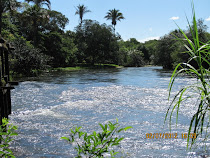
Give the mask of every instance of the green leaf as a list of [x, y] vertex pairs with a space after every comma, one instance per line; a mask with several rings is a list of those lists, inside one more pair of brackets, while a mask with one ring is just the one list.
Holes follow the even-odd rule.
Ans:
[[80, 137], [86, 133], [83, 132], [79, 132], [79, 138], [82, 138]]
[[66, 137], [61, 137], [61, 139], [65, 140], [70, 141], [70, 139]]
[[105, 131], [105, 127], [101, 124], [99, 122], [99, 124], [101, 127], [103, 131]]
[[72, 134], [74, 134], [76, 133], [71, 129], [70, 130]]
[[96, 132], [94, 131], [93, 130], [93, 135], [96, 136]]
[[118, 130], [117, 133], [119, 133], [125, 129], [123, 128], [122, 128]]
[[124, 139], [125, 138], [121, 138], [117, 140], [117, 144], [118, 143]]
[[12, 153], [12, 150], [11, 150], [7, 148], [8, 149], [3, 149], [3, 150], [8, 152], [11, 153]]
[[119, 145], [119, 143], [114, 143], [110, 146], [115, 146]]
[[15, 133], [11, 133], [13, 134], [10, 134], [10, 136], [17, 136], [19, 134]]
[[129, 129], [134, 128], [132, 126], [128, 126], [123, 129], [126, 131]]

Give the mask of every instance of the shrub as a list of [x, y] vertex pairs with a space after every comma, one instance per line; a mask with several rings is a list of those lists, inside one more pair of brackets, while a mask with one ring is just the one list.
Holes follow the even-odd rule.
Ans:
[[11, 158], [15, 158], [15, 156], [13, 154], [12, 150], [9, 149], [10, 142], [14, 141], [13, 140], [11, 137], [19, 135], [14, 131], [17, 130], [17, 126], [15, 126], [11, 124], [10, 125], [8, 119], [4, 118], [2, 120], [2, 125], [0, 127], [0, 141], [1, 139], [0, 148], [0, 157]]
[[[112, 158], [114, 158], [114, 156], [119, 152], [115, 152], [113, 149], [109, 149], [114, 146], [118, 146], [120, 143], [124, 138], [122, 137], [119, 138], [114, 134], [119, 133], [124, 130], [125, 131], [133, 127], [129, 126], [124, 128], [121, 128], [119, 129], [118, 119], [114, 124], [110, 122], [109, 123], [104, 125], [100, 124], [99, 124], [102, 129], [102, 132], [96, 133], [94, 130], [92, 134], [90, 134], [90, 135], [85, 132], [80, 131], [81, 127], [77, 127], [73, 130], [72, 128], [71, 130], [70, 137], [62, 137], [61, 139], [67, 140], [67, 141], [71, 143], [76, 142], [77, 146], [77, 147], [74, 148], [77, 150], [77, 158], [81, 158], [82, 156], [91, 157], [98, 157], [100, 158], [104, 156], [104, 154], [109, 152]], [[82, 143], [79, 143], [79, 141], [77, 141], [77, 138], [82, 139]]]
[[28, 75], [34, 75], [34, 70], [43, 70], [47, 68], [47, 62], [51, 59], [46, 55], [42, 54], [40, 50], [36, 48], [35, 48], [27, 41], [22, 38], [20, 38], [13, 42], [15, 49], [13, 52], [13, 58], [11, 63], [11, 67], [13, 71], [19, 74]]

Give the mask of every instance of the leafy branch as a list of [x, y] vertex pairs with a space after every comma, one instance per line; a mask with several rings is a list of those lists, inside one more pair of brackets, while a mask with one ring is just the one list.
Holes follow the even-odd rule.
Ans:
[[2, 120], [2, 125], [0, 127], [0, 141], [1, 139], [0, 148], [0, 157], [9, 158], [15, 158], [11, 149], [9, 149], [10, 142], [14, 141], [13, 140], [11, 137], [19, 135], [14, 131], [17, 130], [17, 126], [15, 126], [11, 124], [10, 125], [8, 119], [4, 118]]
[[[124, 128], [119, 128], [119, 124], [117, 119], [116, 123], [113, 124], [113, 123], [109, 121], [108, 124], [103, 124], [105, 125], [99, 124], [102, 130], [102, 132], [96, 133], [96, 131], [93, 131], [92, 135], [91, 133], [90, 135], [85, 132], [80, 131], [81, 127], [76, 127], [75, 129], [71, 129], [70, 137], [62, 137], [60, 138], [66, 140], [71, 143], [76, 142], [77, 146], [77, 147], [74, 148], [77, 150], [77, 158], [82, 158], [80, 157], [85, 156], [90, 158], [94, 157], [101, 158], [105, 155], [104, 154], [109, 152], [112, 158], [118, 153], [111, 149], [113, 146], [117, 146], [121, 144], [119, 143], [125, 138], [114, 136], [118, 133], [123, 132], [121, 131], [126, 131], [133, 127], [129, 126]], [[83, 140], [80, 144], [76, 139], [78, 138]]]

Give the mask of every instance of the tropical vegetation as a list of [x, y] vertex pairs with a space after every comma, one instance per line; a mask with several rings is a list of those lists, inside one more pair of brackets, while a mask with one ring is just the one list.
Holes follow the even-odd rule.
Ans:
[[[175, 109], [177, 109], [177, 121], [180, 107], [182, 102], [193, 97], [189, 95], [183, 96], [188, 92], [192, 92], [198, 99], [199, 103], [195, 105], [197, 109], [191, 120], [188, 135], [188, 145], [189, 143], [189, 135], [192, 131], [199, 136], [205, 133], [205, 140], [209, 136], [207, 130], [209, 126], [210, 84], [209, 86], [210, 48], [209, 44], [210, 38], [210, 33], [207, 32], [207, 27], [204, 23], [203, 19], [196, 20], [195, 15], [192, 22], [186, 30], [180, 29], [174, 30], [157, 40], [151, 40], [141, 44], [136, 38], [131, 38], [125, 41], [121, 38], [120, 34], [116, 32], [115, 28], [118, 21], [125, 19], [123, 13], [116, 9], [109, 10], [105, 15], [106, 20], [111, 20], [112, 26], [105, 24], [101, 24], [97, 21], [90, 19], [84, 19], [84, 15], [90, 11], [83, 5], [77, 5], [75, 15], [79, 15], [80, 22], [74, 31], [64, 29], [69, 22], [68, 18], [60, 12], [51, 9], [51, 4], [49, 0], [27, 0], [21, 3], [14, 0], [0, 0], [0, 36], [12, 43], [15, 49], [9, 56], [10, 64], [10, 68], [13, 74], [34, 75], [38, 72], [53, 68], [61, 70], [65, 67], [75, 67], [75, 69], [80, 69], [76, 66], [85, 65], [89, 65], [93, 67], [96, 65], [111, 65], [111, 67], [117, 67], [116, 65], [135, 67], [150, 65], [159, 65], [166, 69], [175, 69], [172, 75], [169, 87], [169, 98], [170, 98], [173, 85], [179, 75], [184, 73], [197, 79], [196, 83], [183, 88], [175, 95], [167, 112], [166, 118], [170, 113], [170, 120]], [[119, 132], [128, 128], [124, 128], [117, 131], [118, 123], [114, 124], [110, 123], [103, 126], [100, 124], [103, 131], [99, 133], [94, 132], [90, 135], [80, 131], [80, 127], [71, 131], [71, 138], [64, 137], [62, 138], [74, 143], [76, 134], [87, 143], [80, 145], [76, 148], [79, 154], [99, 154], [96, 156], [102, 156], [104, 152], [107, 152], [110, 145], [118, 145], [122, 139], [117, 137], [113, 140], [112, 136], [116, 131]], [[0, 154], [9, 154], [12, 158], [12, 153], [8, 148], [8, 142], [12, 139], [6, 138], [5, 144], [3, 144]], [[3, 130], [1, 135], [16, 135], [13, 133], [6, 134]], [[111, 149], [111, 154], [116, 154]], [[15, 126], [10, 128], [16, 130]], [[48, 8], [43, 8], [44, 4]], [[191, 140], [193, 145], [195, 140]], [[4, 141], [3, 137], [0, 138]]]
[[189, 22], [189, 33], [187, 34], [179, 27], [179, 31], [183, 37], [179, 37], [175, 34], [173, 34], [177, 40], [181, 42], [186, 49], [187, 50], [183, 53], [189, 56], [188, 61], [179, 63], [175, 68], [170, 80], [169, 87], [169, 99], [170, 99], [173, 86], [179, 76], [185, 74], [193, 78], [196, 78], [196, 82], [194, 84], [185, 86], [181, 88], [178, 92], [173, 98], [167, 112], [165, 120], [170, 112], [170, 125], [172, 120], [171, 119], [175, 109], [177, 110], [176, 115], [176, 124], [178, 121], [179, 112], [183, 105], [182, 104], [187, 100], [196, 97], [198, 102], [195, 103], [195, 105], [192, 105], [192, 109], [196, 108], [197, 109], [193, 114], [189, 127], [188, 131], [187, 148], [189, 147], [190, 141], [190, 133], [196, 133], [196, 138], [191, 139], [191, 148], [195, 141], [199, 138], [203, 138], [204, 142], [208, 139], [209, 135], [209, 129], [208, 129], [210, 121], [210, 82], [209, 78], [210, 72], [210, 46], [208, 41], [206, 44], [206, 37], [202, 34], [203, 30], [200, 26], [201, 22], [196, 20], [194, 8], [193, 9], [193, 22], [191, 26]]
[[76, 10], [75, 15], [79, 15], [80, 21], [80, 27], [82, 25], [83, 21], [84, 14], [85, 14], [92, 11], [88, 10], [86, 6], [82, 5], [78, 5], [76, 8]]
[[115, 32], [115, 27], [117, 23], [117, 21], [122, 21], [120, 20], [125, 19], [123, 15], [119, 10], [113, 9], [108, 11], [106, 16], [104, 18], [108, 19], [106, 20], [111, 20], [112, 22], [113, 27], [114, 25], [114, 30]]
[[[65, 30], [65, 28], [69, 22], [69, 20], [66, 16], [59, 12], [51, 9], [51, 4], [49, 0], [29, 0], [21, 3], [14, 0], [7, 1], [1, 0], [0, 15], [0, 20], [1, 36], [14, 45], [16, 49], [10, 56], [11, 69], [14, 74], [21, 74], [29, 76], [50, 68], [79, 66], [80, 65], [109, 64], [113, 64], [123, 66], [132, 66], [136, 67], [148, 65], [160, 65], [167, 69], [173, 69], [180, 62], [187, 62], [190, 56], [186, 54], [181, 53], [184, 49], [183, 45], [172, 35], [174, 34], [178, 37], [183, 37], [181, 30], [174, 30], [157, 40], [151, 40], [144, 43], [139, 42], [136, 38], [131, 38], [126, 41], [122, 40], [120, 34], [114, 30], [118, 21], [125, 19], [124, 15], [119, 10], [115, 9], [110, 10], [106, 13], [104, 13], [107, 20], [111, 20], [113, 26], [105, 24], [101, 24], [97, 21], [89, 19], [84, 19], [84, 15], [90, 11], [87, 6], [81, 5], [77, 5], [75, 14], [79, 16], [80, 21], [77, 27], [73, 30], [75, 31]], [[202, 19], [197, 20], [198, 28], [198, 35], [201, 41], [205, 42], [210, 39], [210, 35], [207, 31], [207, 27]], [[183, 31], [192, 41], [192, 37], [190, 34], [190, 27], [189, 29]]]
[[15, 125], [9, 123], [8, 119], [4, 118], [3, 118], [1, 122], [3, 123], [0, 126], [0, 157], [5, 158], [15, 158], [15, 157], [11, 149], [10, 148], [10, 143], [14, 140], [11, 138], [18, 135], [15, 131], [17, 130], [17, 126], [13, 126]]
[[[117, 137], [116, 135], [121, 132], [123, 131], [127, 131], [129, 129], [133, 127], [129, 126], [128, 126], [124, 128], [119, 128], [118, 118], [115, 124], [109, 121], [108, 123], [103, 125], [99, 124], [102, 130], [102, 131], [97, 133], [96, 131], [92, 131], [94, 132], [91, 134], [86, 133], [88, 132], [83, 132], [81, 131], [81, 127], [75, 127], [75, 129], [71, 129], [70, 136], [71, 137], [62, 137], [60, 138], [66, 140], [70, 143], [74, 143], [75, 142], [77, 143], [77, 147], [75, 147], [75, 148], [77, 152], [77, 157], [75, 158], [90, 157], [104, 158], [105, 154], [109, 153], [112, 158], [113, 158], [120, 152], [115, 152], [113, 148], [113, 147], [121, 145], [120, 144], [120, 142], [125, 138], [123, 137]], [[81, 139], [83, 141], [78, 141]]]

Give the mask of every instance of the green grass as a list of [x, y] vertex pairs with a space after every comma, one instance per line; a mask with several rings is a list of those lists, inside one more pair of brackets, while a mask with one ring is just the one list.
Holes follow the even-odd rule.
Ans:
[[118, 65], [112, 64], [93, 64], [95, 65], [87, 64], [78, 64], [78, 66], [74, 67], [64, 67], [52, 68], [48, 71], [74, 71], [86, 69], [99, 69], [114, 68], [121, 68], [123, 67]]
[[51, 71], [74, 71], [83, 69], [85, 68], [79, 67], [59, 67], [57, 68], [53, 68], [49, 70]]
[[[168, 109], [165, 118], [165, 122], [170, 112], [169, 121], [170, 129], [171, 127], [172, 116], [176, 109], [176, 124], [178, 121], [179, 109], [184, 108], [183, 103], [184, 101], [195, 97], [195, 95], [189, 95], [189, 92], [197, 93], [198, 99], [197, 97], [198, 102], [193, 105], [192, 109], [195, 107], [197, 110], [193, 115], [191, 119], [188, 131], [187, 148], [188, 149], [190, 142], [190, 133], [196, 133], [196, 139], [191, 139], [191, 147], [196, 141], [197, 137], [203, 138], [204, 143], [207, 140], [210, 134], [208, 132], [208, 128], [210, 124], [210, 73], [209, 69], [210, 65], [210, 40], [208, 43], [204, 43], [200, 42], [199, 37], [196, 20], [194, 6], [193, 7], [193, 25], [191, 26], [188, 20], [188, 24], [193, 38], [193, 40], [189, 39], [182, 29], [179, 28], [183, 35], [184, 39], [176, 38], [181, 41], [185, 47], [187, 51], [184, 53], [188, 53], [190, 57], [187, 63], [179, 63], [176, 67], [171, 77], [169, 85], [169, 95], [168, 99], [170, 99], [173, 86], [176, 80], [179, 75], [186, 74], [192, 77], [192, 78], [196, 78], [197, 82], [194, 84], [187, 86], [181, 88], [177, 94], [173, 97], [170, 105]], [[196, 64], [196, 68], [191, 64], [193, 60]], [[208, 68], [204, 67], [204, 62], [209, 65]]]
[[112, 64], [96, 64], [92, 67], [95, 68], [93, 67], [100, 68], [121, 68], [123, 67], [118, 65]]

